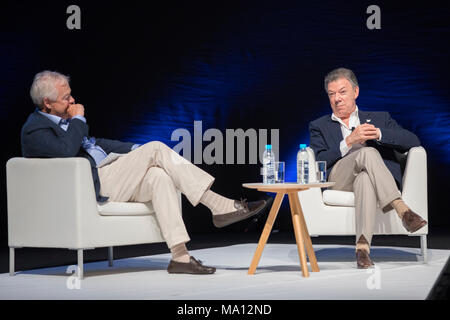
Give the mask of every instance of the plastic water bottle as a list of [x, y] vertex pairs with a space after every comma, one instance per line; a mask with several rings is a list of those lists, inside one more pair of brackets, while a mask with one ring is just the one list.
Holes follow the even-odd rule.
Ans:
[[306, 149], [306, 144], [300, 144], [300, 149], [298, 153], [297, 154], [297, 183], [302, 184], [307, 184], [309, 181], [309, 157], [308, 153]]
[[265, 150], [263, 154], [263, 183], [266, 184], [274, 184], [275, 182], [275, 156], [272, 150], [272, 146], [270, 145], [266, 145]]

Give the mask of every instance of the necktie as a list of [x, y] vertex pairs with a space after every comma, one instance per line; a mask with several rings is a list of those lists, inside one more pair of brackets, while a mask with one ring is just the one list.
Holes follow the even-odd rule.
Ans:
[[66, 125], [68, 125], [70, 121], [70, 119], [61, 119], [59, 123], [59, 126]]

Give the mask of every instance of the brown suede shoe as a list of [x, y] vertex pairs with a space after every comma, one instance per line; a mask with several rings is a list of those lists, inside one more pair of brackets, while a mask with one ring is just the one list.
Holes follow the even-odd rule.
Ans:
[[356, 254], [357, 264], [357, 268], [360, 269], [366, 269], [374, 265], [374, 264], [371, 260], [369, 254], [366, 250], [361, 249], [357, 249]]
[[245, 199], [240, 201], [235, 201], [234, 206], [238, 210], [231, 212], [227, 213], [218, 215], [213, 215], [213, 223], [217, 228], [221, 228], [242, 220], [249, 218], [257, 214], [264, 208], [266, 204], [265, 200], [256, 201], [247, 203]]
[[193, 257], [191, 255], [189, 263], [184, 263], [171, 260], [167, 269], [168, 273], [173, 273], [194, 274], [213, 274], [216, 270], [216, 268], [212, 267], [203, 266], [202, 264]]
[[404, 213], [402, 220], [403, 225], [407, 231], [412, 233], [417, 231], [423, 227], [428, 223], [417, 214], [410, 210], [408, 210], [408, 211]]

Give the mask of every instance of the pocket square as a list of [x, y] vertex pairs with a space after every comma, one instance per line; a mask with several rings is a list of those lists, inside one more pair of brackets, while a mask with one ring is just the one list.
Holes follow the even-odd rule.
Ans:
[[371, 122], [371, 119], [366, 119], [366, 122]]

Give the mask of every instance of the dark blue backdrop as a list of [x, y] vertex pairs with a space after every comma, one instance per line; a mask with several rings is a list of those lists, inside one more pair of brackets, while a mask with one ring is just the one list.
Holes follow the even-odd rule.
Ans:
[[[216, 128], [225, 133], [225, 129], [280, 129], [280, 159], [287, 162], [287, 180], [295, 180], [295, 157], [299, 142], [309, 142], [308, 122], [331, 111], [323, 87], [323, 76], [332, 69], [343, 65], [354, 70], [360, 82], [360, 96], [356, 102], [361, 110], [387, 110], [401, 125], [417, 134], [428, 152], [429, 168], [429, 206], [430, 226], [449, 226], [448, 209], [443, 206], [450, 157], [450, 94], [448, 90], [450, 14], [449, 6], [443, 2], [428, 2], [424, 4], [372, 2], [362, 1], [348, 2], [322, 1], [313, 3], [268, 1], [249, 2], [245, 1], [178, 1], [155, 5], [132, 2], [121, 5], [106, 2], [62, 1], [56, 3], [46, 2], [1, 4], [0, 63], [0, 121], [4, 146], [2, 153], [3, 164], [11, 157], [20, 155], [19, 129], [33, 108], [28, 93], [33, 75], [44, 69], [56, 70], [71, 76], [73, 95], [78, 102], [84, 104], [92, 135], [143, 143], [152, 140], [159, 140], [173, 146], [177, 143], [170, 141], [172, 132], [178, 128], [189, 129], [193, 138], [193, 121], [203, 121], [203, 129]], [[241, 183], [259, 179], [258, 165], [202, 165], [201, 167], [217, 177], [212, 189], [231, 197], [247, 196], [252, 199], [260, 195], [256, 192], [242, 189]], [[184, 202], [184, 216], [190, 232], [214, 231], [207, 209], [203, 208], [194, 209]], [[66, 7], [74, 2], [81, 7], [81, 30], [67, 30], [66, 25]], [[366, 9], [372, 3], [381, 7], [381, 30], [369, 30], [366, 26]], [[1, 227], [2, 239], [6, 239], [6, 202], [5, 173], [2, 169]], [[279, 218], [280, 228], [290, 228], [289, 219]]]

